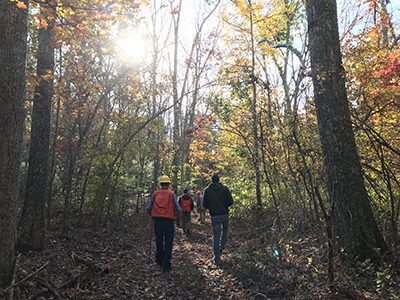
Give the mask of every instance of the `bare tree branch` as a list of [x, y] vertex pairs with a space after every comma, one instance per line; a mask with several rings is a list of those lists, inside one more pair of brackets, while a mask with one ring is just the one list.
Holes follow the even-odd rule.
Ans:
[[305, 63], [300, 52], [291, 45], [289, 44], [273, 44], [272, 42], [265, 38], [258, 42], [258, 44], [265, 42], [270, 46], [273, 48], [287, 48], [297, 56], [302, 66], [305, 67]]

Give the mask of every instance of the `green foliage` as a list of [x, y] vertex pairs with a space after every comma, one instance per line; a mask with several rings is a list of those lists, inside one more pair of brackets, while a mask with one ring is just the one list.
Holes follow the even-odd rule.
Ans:
[[376, 288], [379, 293], [382, 297], [382, 299], [400, 299], [400, 295], [396, 295], [396, 286], [398, 285], [396, 281], [395, 276], [393, 276], [393, 269], [391, 265], [387, 265], [385, 269], [376, 272]]

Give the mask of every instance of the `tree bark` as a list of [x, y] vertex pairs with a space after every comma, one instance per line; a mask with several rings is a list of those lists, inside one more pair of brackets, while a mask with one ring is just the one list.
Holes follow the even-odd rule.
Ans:
[[[353, 132], [345, 85], [345, 79], [342, 64], [337, 19], [336, 0], [307, 0], [306, 4], [310, 45], [310, 52], [314, 90], [315, 103], [318, 125], [328, 189], [331, 197], [335, 204], [335, 208], [332, 218], [336, 248], [343, 248], [345, 253], [354, 258], [358, 256], [359, 261], [370, 258], [376, 261], [380, 258], [379, 251], [383, 256], [387, 251], [387, 246], [379, 230], [373, 215], [365, 186]], [[333, 198], [333, 187], [337, 181], [336, 195]]]
[[[173, 114], [174, 118], [173, 133], [173, 151], [172, 174], [172, 188], [176, 195], [178, 193], [178, 180], [179, 164], [180, 140], [181, 142], [179, 129], [180, 127], [180, 121], [181, 113], [182, 99], [179, 99], [178, 92], [178, 44], [179, 40], [178, 40], [180, 20], [180, 15], [181, 11], [180, 9], [175, 18], [173, 16], [174, 40], [174, 51], [172, 71], [172, 86], [174, 106], [174, 110]], [[182, 0], [179, 3], [180, 6], [182, 4]]]
[[[14, 250], [16, 239], [16, 228], [17, 200], [19, 192], [19, 180], [25, 113], [24, 109], [25, 93], [25, 69], [27, 42], [28, 8], [18, 8], [17, 3], [6, 0], [0, 0], [0, 142], [0, 256], [0, 286], [4, 287], [11, 282], [14, 264]], [[30, 1], [26, 0], [22, 2], [28, 7]]]
[[51, 30], [55, 21], [52, 21], [47, 28], [40, 28], [38, 41], [37, 62], [37, 72], [39, 84], [35, 89], [32, 118], [28, 173], [24, 205], [19, 223], [18, 234], [17, 249], [21, 251], [38, 250], [43, 250], [45, 237], [45, 214], [44, 212], [47, 194], [47, 186], [49, 166], [50, 121], [53, 90], [54, 52], [51, 39], [54, 34]]

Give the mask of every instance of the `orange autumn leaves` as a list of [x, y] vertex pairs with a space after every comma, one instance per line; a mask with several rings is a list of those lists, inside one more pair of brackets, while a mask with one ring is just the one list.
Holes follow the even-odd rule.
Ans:
[[399, 51], [395, 52], [390, 52], [387, 56], [383, 57], [379, 64], [375, 66], [371, 75], [376, 78], [377, 77], [381, 79], [383, 84], [388, 88], [393, 89], [399, 86], [400, 74], [400, 52]]
[[12, 2], [16, 2], [16, 6], [21, 9], [27, 9], [27, 5], [23, 2], [18, 0], [9, 0]]

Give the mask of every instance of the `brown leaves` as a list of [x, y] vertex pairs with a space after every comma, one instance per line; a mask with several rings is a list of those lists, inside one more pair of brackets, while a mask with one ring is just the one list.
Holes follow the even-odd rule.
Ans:
[[[155, 247], [153, 238], [150, 263], [148, 259], [149, 239], [149, 229], [142, 225], [148, 223], [148, 216], [138, 215], [128, 224], [115, 227], [113, 223], [97, 231], [76, 228], [69, 240], [65, 240], [57, 231], [50, 231], [45, 251], [21, 256], [21, 271], [20, 276], [25, 277], [30, 274], [51, 257], [52, 259], [45, 271], [37, 274], [37, 278], [51, 286], [64, 298], [70, 299], [158, 299], [260, 299], [268, 297], [275, 299], [289, 298], [294, 295], [308, 299], [329, 299], [336, 294], [346, 299], [351, 296], [355, 299], [378, 299], [375, 294], [361, 289], [346, 274], [338, 278], [338, 286], [334, 291], [329, 288], [326, 281], [326, 268], [320, 268], [323, 264], [324, 252], [320, 249], [325, 247], [324, 240], [300, 239], [284, 242], [287, 237], [282, 235], [283, 243], [282, 250], [289, 262], [277, 260], [267, 251], [273, 235], [269, 230], [252, 234], [255, 229], [250, 221], [245, 228], [232, 218], [227, 246], [223, 256], [224, 265], [217, 267], [213, 264], [212, 231], [210, 224], [202, 225], [192, 218], [192, 234], [187, 238], [180, 229], [175, 230], [174, 249], [172, 257], [172, 271], [165, 273], [154, 262]], [[98, 265], [105, 263], [110, 266], [110, 273], [98, 272], [71, 258], [71, 252], [78, 254], [80, 258]], [[20, 286], [21, 297], [29, 297], [39, 292], [36, 279], [32, 278]], [[48, 299], [52, 297], [47, 291], [37, 295], [37, 299]], [[342, 272], [341, 267], [338, 266], [338, 272]], [[309, 257], [313, 258], [311, 263]]]

